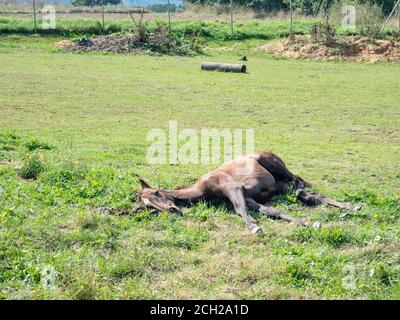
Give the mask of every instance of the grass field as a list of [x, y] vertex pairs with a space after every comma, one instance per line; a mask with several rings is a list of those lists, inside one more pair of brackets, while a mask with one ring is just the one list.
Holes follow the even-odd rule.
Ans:
[[[0, 38], [0, 297], [16, 299], [127, 299], [154, 298], [327, 299], [360, 298], [375, 299], [400, 299], [400, 153], [399, 64], [363, 64], [293, 61], [278, 59], [266, 54], [245, 51], [246, 43], [240, 43], [241, 52], [210, 53], [209, 57], [137, 56], [59, 53], [51, 44], [61, 39], [9, 35]], [[265, 234], [255, 237], [248, 233], [242, 220], [227, 207], [214, 207], [204, 202], [186, 209], [187, 218], [178, 218], [165, 213], [155, 217], [146, 212], [133, 216], [115, 216], [98, 213], [97, 207], [129, 208], [131, 204], [130, 187], [139, 188], [135, 174], [143, 176], [156, 186], [168, 188], [191, 183], [213, 165], [148, 165], [146, 161], [146, 133], [152, 128], [168, 128], [168, 120], [177, 120], [179, 128], [255, 128], [256, 150], [273, 150], [284, 159], [290, 169], [315, 184], [315, 189], [337, 199], [362, 203], [362, 209], [357, 213], [343, 212], [327, 207], [307, 208], [292, 202], [290, 197], [275, 199], [274, 205], [282, 211], [320, 223], [322, 227], [307, 229], [257, 216]], [[244, 51], [248, 57], [248, 74], [226, 74], [200, 71], [200, 63], [205, 60], [236, 61]], [[41, 172], [35, 180], [23, 179], [19, 176], [28, 168]]]
[[[187, 19], [176, 19], [171, 22], [172, 32], [181, 35], [192, 35], [194, 34], [203, 38], [221, 40], [242, 39], [262, 39], [267, 40], [282, 37], [287, 37], [289, 34], [289, 20], [266, 21], [254, 19], [234, 24], [234, 34], [232, 34], [230, 23], [222, 21], [199, 21]], [[86, 17], [69, 17], [57, 19], [56, 29], [46, 30], [41, 29], [42, 19], [38, 17], [38, 33], [45, 34], [68, 35], [99, 34], [131, 31], [134, 26], [132, 21], [126, 14], [124, 19], [106, 18], [104, 30], [103, 29], [100, 16], [90, 18]], [[21, 18], [19, 17], [0, 17], [0, 33], [23, 33], [32, 34], [34, 31], [34, 20], [30, 17]], [[308, 33], [310, 26], [317, 20], [313, 19], [294, 20], [295, 32], [303, 34]], [[155, 29], [158, 23], [162, 23], [167, 26], [168, 21], [164, 16], [156, 17], [146, 22], [150, 30]], [[135, 19], [139, 19], [138, 14]]]

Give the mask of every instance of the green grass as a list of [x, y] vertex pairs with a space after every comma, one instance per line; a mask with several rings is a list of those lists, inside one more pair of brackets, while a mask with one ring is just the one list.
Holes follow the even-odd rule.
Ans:
[[[222, 53], [187, 58], [167, 56], [156, 57], [107, 54], [82, 54], [60, 53], [50, 45], [60, 38], [13, 36], [0, 37], [0, 297], [18, 299], [53, 299], [222, 298], [267, 299], [308, 298], [341, 299], [347, 298], [400, 299], [399, 269], [400, 185], [399, 90], [400, 65], [387, 63], [365, 64], [289, 61], [249, 51], [246, 43], [239, 43], [240, 52]], [[241, 219], [228, 207], [201, 203], [186, 209], [187, 217], [181, 218], [165, 214], [157, 216], [144, 212], [134, 216], [111, 216], [96, 211], [100, 207], [129, 208], [133, 202], [130, 189], [139, 187], [135, 173], [145, 177], [155, 186], [169, 188], [190, 183], [214, 166], [210, 165], [148, 165], [146, 159], [146, 134], [151, 128], [168, 128], [168, 120], [177, 120], [179, 128], [255, 128], [256, 150], [272, 150], [281, 156], [291, 170], [315, 184], [315, 189], [337, 199], [360, 202], [363, 208], [358, 213], [342, 212], [330, 207], [306, 208], [282, 196], [274, 202], [280, 210], [322, 224], [319, 229], [307, 229], [255, 215], [265, 233], [258, 237], [250, 235]], [[228, 74], [200, 71], [200, 62], [207, 60], [236, 62], [240, 53], [248, 56], [248, 74]], [[20, 177], [23, 165], [40, 169], [35, 178], [26, 180]], [[50, 269], [52, 277], [45, 274]]]
[[[289, 20], [266, 20], [254, 19], [243, 22], [239, 21], [234, 23], [234, 32], [232, 32], [230, 23], [217, 21], [205, 21], [185, 20], [172, 20], [171, 25], [172, 32], [180, 36], [185, 36], [190, 37], [194, 36], [209, 41], [223, 41], [257, 39], [269, 40], [286, 37], [290, 36], [290, 24]], [[38, 16], [37, 23], [37, 33], [44, 35], [80, 36], [85, 34], [90, 35], [119, 33], [132, 32], [133, 28], [132, 19], [108, 19], [106, 16], [104, 30], [103, 28], [100, 14], [98, 19], [87, 17], [63, 18], [57, 19], [56, 28], [50, 30], [42, 29], [42, 19]], [[33, 34], [35, 27], [33, 18], [0, 17], [0, 34]], [[309, 34], [311, 26], [321, 20], [316, 17], [314, 18], [301, 18], [293, 20], [293, 29], [295, 34]], [[354, 35], [359, 33], [359, 31], [348, 31], [342, 28], [339, 23], [332, 21], [336, 28], [336, 35]], [[150, 31], [155, 29], [158, 23], [162, 23], [166, 26], [169, 22], [164, 18], [147, 21], [147, 24]], [[380, 37], [393, 39], [392, 33], [395, 29], [388, 27], [381, 35]]]
[[[207, 21], [177, 20], [172, 20], [172, 29], [175, 34], [191, 36], [195, 34], [208, 39], [222, 40], [241, 39], [250, 39], [255, 38], [267, 40], [281, 37], [285, 37], [289, 35], [289, 21], [263, 21], [253, 20], [243, 23], [235, 23], [234, 34], [232, 34], [230, 23]], [[56, 30], [41, 30], [42, 21], [38, 18], [38, 33], [45, 34], [78, 35], [123, 32], [132, 30], [133, 24], [131, 19], [105, 19], [105, 30], [103, 30], [101, 22], [101, 15], [98, 19], [88, 18], [65, 18], [57, 20]], [[4, 17], [0, 17], [0, 33], [32, 33], [34, 30], [34, 19]], [[314, 20], [309, 19], [294, 21], [295, 31], [302, 34], [307, 33]], [[149, 21], [148, 24], [151, 29], [156, 27], [156, 21]], [[157, 21], [167, 24], [167, 21], [160, 19]]]

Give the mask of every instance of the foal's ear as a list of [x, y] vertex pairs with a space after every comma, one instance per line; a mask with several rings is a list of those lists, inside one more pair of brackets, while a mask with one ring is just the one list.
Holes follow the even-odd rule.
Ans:
[[142, 189], [151, 188], [149, 184], [142, 178], [138, 176], [138, 179]]

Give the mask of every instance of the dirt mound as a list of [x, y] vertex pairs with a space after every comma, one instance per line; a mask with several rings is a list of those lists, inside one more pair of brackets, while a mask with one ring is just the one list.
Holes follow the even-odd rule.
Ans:
[[161, 26], [154, 31], [148, 31], [137, 34], [111, 35], [96, 36], [90, 37], [85, 36], [81, 38], [72, 40], [66, 40], [55, 43], [54, 45], [68, 51], [74, 51], [85, 52], [98, 51], [120, 53], [130, 53], [163, 54], [187, 56], [190, 55], [195, 55], [202, 52], [202, 49], [195, 39], [188, 39], [179, 37], [176, 35], [170, 34]]
[[83, 52], [100, 51], [122, 53], [126, 53], [137, 52], [137, 49], [132, 47], [133, 36], [127, 35], [106, 35], [102, 36], [95, 36], [89, 39], [85, 37], [79, 39], [71, 40], [65, 40], [58, 42], [53, 45], [60, 47], [67, 51], [79, 51]]
[[310, 60], [346, 60], [372, 62], [379, 61], [398, 61], [400, 56], [400, 48], [398, 42], [391, 40], [374, 40], [364, 37], [358, 37], [346, 36], [336, 39], [335, 43], [329, 45], [321, 42], [312, 42], [310, 36], [297, 36], [292, 40], [287, 39], [277, 41], [263, 46], [256, 49], [258, 51], [264, 51], [276, 54], [288, 58]]

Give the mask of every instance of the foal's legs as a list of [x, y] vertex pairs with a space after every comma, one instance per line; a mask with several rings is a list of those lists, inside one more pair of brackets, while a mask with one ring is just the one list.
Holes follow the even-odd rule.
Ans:
[[351, 203], [345, 202], [339, 202], [333, 199], [328, 198], [321, 194], [317, 193], [310, 192], [303, 189], [297, 189], [296, 193], [298, 200], [306, 204], [306, 205], [313, 206], [319, 205], [323, 203], [336, 207], [340, 209], [348, 210], [353, 211], [357, 211], [361, 208], [360, 207], [359, 205], [355, 205]]
[[268, 206], [262, 205], [258, 203], [254, 200], [250, 198], [246, 198], [246, 202], [249, 209], [252, 210], [257, 211], [266, 215], [273, 218], [280, 219], [285, 220], [283, 221], [293, 222], [301, 224], [305, 226], [309, 226], [311, 224], [302, 218], [297, 218], [284, 214], [273, 208]]
[[227, 176], [219, 180], [219, 188], [222, 193], [228, 198], [234, 207], [235, 211], [245, 220], [247, 228], [254, 234], [258, 233], [263, 231], [257, 224], [257, 223], [248, 213], [242, 185], [234, 181], [231, 177]]

